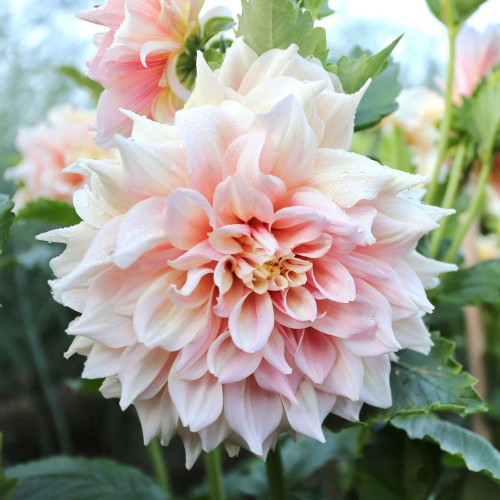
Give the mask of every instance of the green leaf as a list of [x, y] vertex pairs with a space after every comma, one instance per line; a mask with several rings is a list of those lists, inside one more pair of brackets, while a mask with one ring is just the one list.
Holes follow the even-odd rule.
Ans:
[[[486, 0], [448, 0], [450, 1], [453, 17], [453, 23], [457, 25], [461, 24], [477, 10]], [[448, 24], [445, 13], [442, 8], [443, 4], [443, 0], [426, 0], [429, 7], [433, 14], [443, 23]]]
[[38, 219], [53, 223], [62, 226], [69, 226], [77, 224], [81, 221], [73, 206], [63, 201], [42, 198], [38, 198], [27, 203], [18, 213], [16, 220]]
[[329, 7], [329, 0], [293, 0], [297, 3], [302, 7], [310, 11], [314, 19], [322, 19], [329, 16], [335, 12]]
[[452, 358], [455, 344], [451, 341], [435, 334], [433, 337], [434, 345], [428, 356], [409, 350], [402, 351], [397, 362], [393, 363], [391, 374], [391, 385], [393, 404], [389, 409], [377, 409], [366, 405], [362, 412], [361, 420], [368, 423], [373, 423], [379, 421], [388, 421], [398, 416], [412, 414], [421, 414], [436, 411], [444, 411], [456, 413], [463, 416], [487, 410], [487, 406], [475, 390], [476, 379], [466, 372], [462, 372], [462, 366]]
[[470, 99], [465, 100], [462, 112], [462, 124], [466, 130], [478, 144], [480, 151], [483, 155], [487, 154], [493, 147], [495, 139], [500, 127], [500, 74], [495, 74], [491, 80], [487, 80], [481, 85]]
[[382, 137], [379, 148], [379, 161], [383, 164], [402, 171], [414, 173], [415, 169], [412, 164], [412, 153], [406, 141], [403, 130], [396, 125], [393, 125], [387, 133]]
[[138, 470], [106, 459], [91, 459], [63, 457], [50, 458], [12, 467], [5, 472], [10, 477], [17, 477], [21, 480], [13, 496], [13, 500], [45, 500], [49, 499], [66, 500], [135, 500], [139, 499], [162, 500], [169, 498], [165, 491], [150, 478]]
[[352, 60], [348, 57], [344, 55], [338, 60], [334, 69], [342, 84], [344, 92], [351, 94], [359, 91], [370, 78], [374, 79], [382, 73], [388, 66], [388, 58], [398, 43], [401, 39], [403, 35], [401, 35], [388, 46], [376, 54], [370, 56], [365, 53], [358, 59]]
[[493, 447], [490, 443], [480, 436], [462, 427], [451, 422], [441, 420], [433, 415], [412, 415], [395, 418], [391, 421], [392, 425], [405, 431], [411, 439], [429, 439], [436, 443], [444, 451], [463, 460], [468, 469], [474, 472], [482, 472], [497, 480], [500, 480], [500, 452]]
[[19, 479], [14, 477], [7, 478], [4, 472], [1, 464], [1, 460], [3, 444], [3, 437], [0, 432], [0, 499], [5, 500], [9, 500], [19, 481]]
[[102, 85], [83, 74], [76, 68], [71, 66], [62, 66], [58, 68], [59, 72], [67, 76], [77, 84], [77, 85], [90, 91], [93, 98], [96, 103], [98, 101], [101, 94], [104, 89]]
[[286, 49], [292, 44], [298, 44], [299, 52], [303, 57], [314, 56], [325, 64], [328, 53], [326, 42], [326, 34], [324, 28], [314, 27], [314, 21], [310, 11], [301, 9], [298, 5], [294, 5], [291, 0], [242, 0], [242, 13], [239, 17], [239, 26], [236, 35], [243, 37], [246, 44], [250, 46], [258, 55], [275, 48]]
[[232, 28], [236, 24], [232, 17], [213, 17], [208, 20], [203, 27], [202, 45], [205, 45], [208, 41], [221, 32], [226, 31]]
[[402, 87], [398, 79], [399, 67], [395, 64], [391, 64], [387, 69], [370, 84], [358, 107], [355, 118], [355, 130], [360, 131], [374, 126], [380, 122], [384, 117], [396, 110], [398, 106], [396, 100], [401, 91]]
[[443, 278], [440, 286], [435, 292], [436, 298], [441, 302], [457, 305], [479, 305], [485, 303], [496, 304], [500, 305], [500, 259], [496, 259], [479, 263], [473, 266], [447, 275]]
[[9, 199], [8, 195], [4, 194], [0, 194], [0, 255], [4, 245], [7, 241], [9, 236], [11, 226], [12, 226], [15, 217], [12, 211], [14, 207], [14, 203]]
[[362, 455], [355, 465], [355, 476], [353, 485], [360, 500], [426, 500], [432, 498], [429, 494], [439, 472], [439, 452], [433, 445], [425, 442], [409, 440], [404, 433], [387, 426], [378, 430], [364, 447]]

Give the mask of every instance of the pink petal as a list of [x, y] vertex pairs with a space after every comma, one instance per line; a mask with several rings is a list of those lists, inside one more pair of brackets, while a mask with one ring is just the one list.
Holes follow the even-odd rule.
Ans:
[[[326, 256], [314, 261], [313, 270], [309, 271], [308, 275], [311, 278], [319, 293], [319, 297], [323, 297], [336, 302], [345, 303], [353, 301], [356, 297], [356, 289], [353, 277], [346, 268], [339, 261], [334, 258]], [[317, 297], [317, 291], [313, 294]]]
[[252, 379], [224, 386], [224, 414], [229, 426], [245, 440], [251, 452], [261, 456], [263, 452], [263, 443], [280, 424], [283, 412], [283, 406], [279, 396], [268, 391], [261, 389]]
[[98, 133], [95, 139], [96, 143], [102, 147], [110, 147], [113, 136], [117, 134], [129, 137], [132, 129], [132, 123], [128, 117], [121, 113], [120, 108], [130, 110], [141, 115], [148, 115], [151, 103], [157, 95], [161, 92], [162, 88], [158, 85], [162, 76], [163, 68], [159, 66], [146, 69], [138, 61], [137, 71], [122, 75], [110, 84], [101, 95], [97, 109]]
[[362, 360], [361, 358], [353, 354], [342, 345], [342, 342], [336, 342], [337, 355], [333, 367], [320, 388], [325, 391], [340, 396], [344, 396], [354, 401], [359, 399], [363, 383], [364, 371]]
[[335, 349], [329, 339], [324, 335], [312, 329], [306, 329], [298, 346], [295, 356], [295, 362], [297, 366], [313, 383], [322, 384], [326, 377], [332, 368], [336, 354]]
[[274, 392], [288, 399], [293, 404], [298, 404], [291, 386], [291, 379], [279, 371], [266, 361], [262, 361], [254, 375], [256, 381], [261, 388], [271, 392]]
[[278, 329], [275, 327], [266, 344], [260, 352], [265, 360], [276, 369], [284, 374], [290, 374], [292, 371], [284, 356], [285, 347], [283, 339]]
[[423, 177], [385, 167], [366, 157], [341, 150], [321, 149], [317, 153], [314, 165], [308, 175], [307, 184], [323, 192], [342, 208], [349, 208], [362, 200], [373, 200], [380, 194], [393, 195], [425, 181]]
[[166, 233], [164, 228], [165, 222], [165, 199], [160, 197], [154, 197], [142, 201], [136, 205], [125, 215], [117, 237], [116, 249], [113, 255], [113, 259], [116, 264], [123, 269], [127, 267], [138, 259], [141, 255], [162, 243], [166, 243]]
[[207, 371], [206, 354], [210, 346], [218, 334], [221, 327], [221, 320], [213, 314], [209, 314], [206, 322], [203, 328], [196, 338], [188, 344], [181, 350], [176, 359], [175, 368], [176, 374], [178, 378], [193, 380], [199, 378]]
[[297, 246], [317, 239], [323, 234], [326, 224], [326, 220], [314, 210], [303, 207], [288, 207], [282, 209], [275, 213], [272, 219], [271, 224], [272, 233], [282, 248], [293, 249]]
[[238, 240], [241, 236], [245, 236], [249, 237], [251, 234], [250, 227], [245, 224], [232, 224], [218, 228], [217, 228], [209, 235], [209, 239], [212, 246], [215, 250], [224, 254], [234, 254], [242, 251], [242, 247]]
[[326, 314], [316, 320], [312, 326], [323, 333], [337, 337], [346, 338], [366, 332], [372, 329], [375, 325], [374, 312], [374, 308], [368, 300], [358, 298], [357, 300], [346, 304], [338, 303], [327, 300], [323, 300], [319, 302], [319, 311]]
[[218, 107], [210, 106], [202, 106], [200, 107], [181, 110], [176, 115], [176, 124], [179, 128], [187, 153], [187, 175], [189, 187], [201, 193], [207, 200], [211, 201], [216, 187], [222, 180], [222, 160], [226, 149], [233, 140], [240, 135], [240, 127], [229, 114]]
[[199, 243], [185, 253], [174, 259], [167, 262], [172, 268], [180, 270], [187, 270], [207, 264], [212, 261], [218, 261], [223, 256], [212, 248], [208, 239]]
[[296, 287], [290, 288], [281, 293], [283, 300], [283, 311], [293, 319], [304, 322], [314, 321], [317, 317], [317, 308], [316, 301], [313, 296], [305, 287], [301, 286], [302, 287]]
[[223, 397], [222, 386], [212, 374], [206, 373], [203, 377], [195, 381], [187, 381], [176, 378], [173, 374], [169, 379], [168, 386], [169, 392], [184, 426], [189, 428], [192, 432], [197, 432], [216, 421], [223, 409]]
[[211, 230], [211, 226], [214, 222], [211, 207], [205, 198], [196, 191], [189, 189], [177, 189], [173, 194], [168, 197], [166, 202], [165, 225], [166, 234], [169, 241], [178, 248], [185, 250], [189, 250], [197, 244], [205, 240], [208, 234]]
[[170, 284], [168, 275], [160, 278], [151, 285], [139, 299], [134, 316], [134, 329], [140, 341], [151, 348], [158, 347], [171, 351], [176, 351], [181, 349], [191, 341], [201, 332], [206, 321], [207, 313], [207, 307], [203, 306], [193, 309], [185, 309], [172, 304], [167, 297], [167, 291]]
[[168, 442], [173, 436], [177, 428], [178, 414], [168, 392], [167, 387], [151, 399], [143, 400], [138, 400], [134, 403], [140, 420], [144, 438], [144, 444], [147, 445], [150, 441], [156, 437]]
[[151, 350], [140, 344], [136, 344], [127, 348], [123, 354], [121, 363], [122, 367], [118, 374], [122, 389], [121, 393], [120, 406], [124, 411], [151, 383], [163, 368], [170, 355], [161, 349], [157, 349]]
[[[326, 441], [322, 430], [323, 420], [335, 403], [335, 395], [321, 393], [322, 400], [319, 402], [318, 392], [308, 381], [303, 381], [300, 385], [296, 394], [298, 405], [293, 405], [285, 401], [283, 402], [289, 423], [293, 429], [300, 433], [313, 438], [323, 443]], [[325, 407], [329, 408], [325, 412]]]
[[223, 225], [232, 224], [238, 224], [241, 222], [247, 222], [254, 217], [263, 222], [270, 222], [272, 218], [274, 210], [270, 199], [263, 193], [245, 182], [241, 175], [236, 174], [226, 178], [223, 182], [218, 185], [215, 191], [214, 198], [214, 208], [218, 222]]
[[209, 371], [217, 378], [221, 384], [226, 384], [240, 381], [245, 379], [255, 372], [261, 361], [262, 357], [261, 353], [248, 353], [237, 348], [234, 344], [228, 331], [218, 337], [212, 344], [207, 354], [207, 359]]
[[197, 268], [187, 271], [185, 282], [180, 289], [173, 283], [168, 290], [168, 297], [172, 303], [180, 307], [192, 309], [200, 306], [206, 303], [212, 295], [212, 291], [214, 287], [213, 276], [213, 270], [209, 268]]
[[236, 346], [248, 353], [254, 353], [260, 350], [266, 344], [274, 325], [274, 317], [272, 301], [267, 293], [261, 295], [251, 292], [242, 297], [236, 304], [229, 318], [229, 327], [232, 338]]
[[313, 162], [317, 147], [316, 136], [308, 123], [302, 107], [291, 94], [278, 102], [268, 113], [258, 115], [255, 127], [256, 131], [263, 131], [266, 136], [266, 141], [261, 159], [264, 171], [270, 173], [279, 178], [286, 184], [289, 189], [301, 184]]
[[392, 397], [390, 383], [390, 379], [391, 363], [388, 355], [367, 357], [363, 359], [364, 372], [363, 387], [360, 394], [361, 399], [370, 405], [381, 408], [389, 408], [392, 404]]
[[224, 294], [220, 293], [217, 299], [217, 304], [214, 306], [213, 311], [216, 315], [222, 318], [229, 318], [235, 308], [240, 300], [246, 292], [247, 288], [244, 289], [242, 282], [238, 279], [232, 281], [230, 289]]

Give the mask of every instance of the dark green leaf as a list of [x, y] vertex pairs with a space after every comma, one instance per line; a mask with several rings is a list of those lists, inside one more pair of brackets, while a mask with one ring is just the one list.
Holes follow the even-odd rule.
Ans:
[[27, 203], [18, 213], [16, 220], [38, 219], [57, 224], [61, 226], [69, 226], [77, 224], [81, 221], [73, 206], [63, 201], [42, 198], [38, 198]]
[[0, 194], [0, 255], [4, 245], [8, 239], [11, 227], [14, 220], [14, 215], [12, 211], [14, 207], [14, 203], [9, 199], [8, 195], [4, 194]]
[[203, 40], [202, 45], [204, 45], [212, 38], [221, 32], [226, 31], [230, 29], [236, 24], [232, 17], [213, 17], [208, 20], [203, 27]]
[[397, 104], [396, 100], [402, 88], [401, 84], [398, 80], [399, 67], [395, 64], [391, 64], [386, 70], [371, 83], [361, 101], [356, 113], [355, 122], [355, 130], [359, 131], [376, 125], [385, 117], [397, 109]]
[[344, 55], [337, 61], [335, 72], [338, 76], [346, 93], [351, 94], [356, 92], [361, 89], [366, 82], [371, 78], [375, 78], [383, 72], [388, 67], [388, 58], [402, 37], [402, 35], [378, 53], [373, 55], [363, 54], [360, 58], [353, 60]]
[[479, 305], [485, 303], [500, 304], [500, 259], [496, 259], [479, 263], [473, 266], [447, 275], [442, 279], [442, 283], [436, 291], [436, 297], [439, 301], [457, 305]]
[[77, 85], [90, 91], [94, 100], [97, 102], [103, 90], [102, 85], [83, 74], [77, 69], [71, 66], [62, 66], [58, 68], [59, 72], [67, 76], [74, 81]]
[[461, 458], [468, 469], [474, 472], [483, 472], [497, 480], [500, 480], [500, 453], [488, 442], [480, 436], [460, 426], [450, 422], [441, 420], [433, 415], [409, 415], [395, 418], [390, 422], [396, 427], [405, 431], [411, 439], [429, 439], [438, 444], [441, 449], [450, 454]]
[[382, 137], [379, 148], [379, 161], [383, 164], [395, 169], [401, 170], [407, 172], [414, 173], [415, 169], [412, 164], [412, 153], [406, 141], [403, 130], [396, 125], [393, 125], [387, 133]]
[[305, 57], [314, 56], [325, 63], [328, 53], [325, 30], [314, 26], [314, 21], [310, 11], [301, 9], [298, 5], [294, 5], [291, 0], [242, 0], [242, 13], [239, 17], [239, 24], [237, 35], [243, 37], [245, 43], [260, 55], [274, 48], [286, 49], [292, 44], [297, 44], [301, 55]]
[[449, 411], [463, 416], [487, 410], [487, 406], [474, 389], [476, 379], [466, 372], [462, 372], [462, 366], [452, 358], [455, 345], [452, 341], [433, 335], [434, 346], [428, 356], [409, 350], [402, 351], [397, 362], [393, 363], [391, 374], [391, 385], [393, 400], [393, 405], [387, 409], [377, 409], [366, 405], [363, 409], [361, 420], [370, 423], [390, 420], [398, 416], [412, 414], [421, 414], [436, 411]]
[[407, 438], [405, 434], [389, 427], [385, 427], [374, 433], [373, 438], [364, 446], [362, 456], [355, 464], [355, 480], [353, 485], [360, 500], [427, 500], [439, 470], [439, 454], [433, 445], [423, 442], [413, 442]]
[[[476, 11], [486, 0], [449, 0], [451, 4], [453, 19], [453, 23], [457, 25], [462, 23]], [[448, 25], [449, 21], [446, 17], [446, 12], [443, 11], [443, 0], [426, 0], [429, 7], [432, 12], [439, 20]]]
[[162, 500], [169, 498], [167, 494], [150, 478], [138, 470], [106, 459], [91, 459], [64, 457], [51, 458], [12, 467], [6, 471], [8, 477], [17, 477], [21, 480], [13, 495], [13, 500], [45, 500], [49, 499], [66, 500], [135, 500], [139, 499]]

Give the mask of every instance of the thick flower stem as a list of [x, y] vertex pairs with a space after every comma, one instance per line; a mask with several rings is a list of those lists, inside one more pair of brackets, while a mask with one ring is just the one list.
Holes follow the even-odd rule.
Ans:
[[167, 465], [164, 459], [160, 443], [158, 439], [154, 439], [148, 444], [147, 448], [154, 473], [156, 480], [161, 487], [166, 491], [172, 495], [172, 492], [170, 480], [168, 472]]
[[443, 11], [445, 12], [445, 16], [448, 33], [449, 45], [449, 58], [447, 70], [444, 115], [441, 125], [437, 160], [429, 186], [426, 198], [427, 203], [431, 204], [435, 204], [437, 192], [439, 185], [439, 176], [442, 164], [446, 156], [448, 145], [451, 122], [452, 117], [453, 103], [452, 99], [453, 93], [455, 63], [456, 39], [460, 26], [455, 25], [453, 20], [452, 9], [450, 0], [442, 0]]
[[205, 466], [209, 487], [209, 496], [210, 500], [225, 500], [226, 496], [224, 486], [221, 461], [222, 457], [222, 449], [219, 447], [209, 453], [204, 453]]
[[[447, 209], [452, 208], [456, 198], [462, 175], [467, 148], [465, 140], [459, 144], [448, 181], [442, 206], [442, 208]], [[432, 236], [430, 244], [430, 252], [432, 257], [437, 258], [447, 224], [449, 218], [445, 217], [441, 222], [439, 228], [435, 230]]]
[[275, 449], [270, 451], [267, 457], [266, 464], [266, 469], [271, 500], [285, 500], [286, 494], [283, 471], [283, 467], [279, 440], [276, 444]]
[[455, 259], [461, 244], [468, 231], [479, 212], [485, 191], [492, 169], [491, 149], [490, 147], [488, 152], [484, 158], [483, 164], [476, 189], [464, 221], [457, 232], [445, 257], [445, 262], [453, 262]]

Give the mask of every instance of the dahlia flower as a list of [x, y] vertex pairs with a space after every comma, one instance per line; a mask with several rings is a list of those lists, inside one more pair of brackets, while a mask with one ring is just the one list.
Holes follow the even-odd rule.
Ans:
[[389, 128], [395, 125], [401, 128], [413, 153], [413, 160], [418, 172], [423, 175], [431, 175], [437, 160], [437, 146], [439, 138], [439, 131], [437, 125], [444, 112], [444, 99], [437, 93], [425, 87], [416, 87], [402, 91], [398, 99], [399, 108], [395, 112], [384, 119], [382, 129], [387, 132]]
[[379, 407], [391, 406], [390, 374], [392, 353], [407, 347], [427, 354], [432, 344], [421, 316], [433, 310], [423, 287], [435, 285], [439, 273], [455, 268], [426, 258], [414, 250], [420, 237], [434, 228], [445, 211], [419, 203], [419, 192], [411, 189], [424, 178], [385, 167], [367, 158], [348, 152], [353, 132], [354, 115], [365, 88], [353, 95], [343, 94], [335, 77], [325, 71], [318, 61], [299, 57], [297, 46], [257, 55], [238, 38], [218, 71], [212, 72], [200, 55], [196, 87], [184, 110], [177, 111], [173, 125], [160, 124], [127, 112], [134, 121], [132, 138], [115, 137], [122, 161], [110, 162], [79, 160], [68, 171], [87, 176], [91, 183], [75, 197], [75, 208], [83, 220], [79, 225], [46, 233], [39, 239], [67, 243], [66, 251], [50, 263], [57, 279], [51, 283], [55, 299], [81, 313], [67, 328], [75, 339], [67, 354], [80, 353], [87, 357], [82, 377], [105, 378], [100, 391], [107, 397], [119, 397], [122, 410], [134, 404], [141, 420], [145, 443], [158, 436], [165, 445], [177, 431], [184, 440], [189, 468], [202, 450], [210, 451], [223, 442], [231, 455], [241, 446], [264, 458], [282, 431], [323, 440], [322, 422], [330, 412], [355, 421], [364, 402]]
[[18, 209], [26, 202], [37, 197], [63, 200], [71, 203], [74, 192], [82, 187], [86, 180], [84, 176], [74, 173], [63, 172], [64, 168], [70, 165], [79, 158], [84, 157], [97, 159], [110, 158], [116, 155], [112, 150], [103, 150], [93, 142], [94, 133], [88, 130], [89, 124], [95, 120], [95, 112], [75, 109], [69, 106], [55, 107], [49, 112], [46, 123], [31, 127], [20, 128], [16, 140], [16, 145], [22, 157], [21, 163], [5, 172], [6, 179], [22, 183], [22, 187], [16, 192], [15, 201]]
[[191, 93], [178, 78], [176, 67], [179, 55], [184, 51], [185, 43], [190, 34], [198, 29], [198, 16], [204, 0], [107, 0], [104, 5], [79, 13], [78, 18], [107, 27], [108, 31], [97, 35], [96, 40], [98, 51], [88, 64], [90, 77], [103, 85], [105, 89], [99, 101], [97, 111], [98, 133], [96, 140], [97, 144], [106, 145], [115, 133], [130, 136], [132, 121], [119, 111], [121, 107], [149, 117], [161, 122], [170, 122], [177, 109], [181, 108]]
[[456, 65], [455, 72], [455, 91], [460, 96], [470, 97], [479, 83], [495, 65], [500, 64], [500, 25], [490, 25], [482, 34], [470, 27], [464, 27], [461, 31], [457, 39]]

